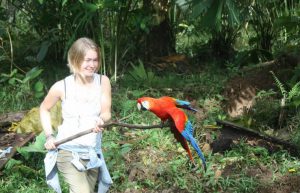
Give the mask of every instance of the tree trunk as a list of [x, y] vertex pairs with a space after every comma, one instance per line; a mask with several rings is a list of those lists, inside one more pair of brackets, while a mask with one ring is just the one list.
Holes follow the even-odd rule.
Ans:
[[[150, 32], [144, 35], [145, 42], [144, 49], [146, 50], [141, 50], [143, 53], [140, 55], [144, 55], [146, 61], [150, 61], [151, 59], [176, 53], [175, 44], [175, 36], [171, 22], [169, 18], [167, 9], [168, 9], [166, 2], [162, 1], [160, 5], [151, 3], [151, 1], [144, 0], [144, 11], [149, 15], [157, 16], [152, 18], [153, 21], [150, 23], [157, 23], [157, 25], [153, 25], [149, 31]], [[164, 5], [165, 7], [161, 6]]]

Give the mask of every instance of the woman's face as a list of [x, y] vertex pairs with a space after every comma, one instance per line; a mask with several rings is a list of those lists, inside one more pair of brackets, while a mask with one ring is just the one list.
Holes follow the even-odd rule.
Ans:
[[99, 63], [98, 59], [98, 55], [96, 51], [92, 50], [88, 50], [80, 67], [80, 71], [79, 73], [84, 77], [88, 77], [93, 76], [93, 75], [96, 71], [98, 68]]

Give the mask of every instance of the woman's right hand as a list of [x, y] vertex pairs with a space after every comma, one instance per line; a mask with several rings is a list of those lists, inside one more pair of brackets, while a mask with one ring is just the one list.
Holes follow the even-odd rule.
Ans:
[[48, 138], [47, 136], [46, 143], [45, 142], [44, 147], [48, 150], [56, 149], [55, 142], [55, 138], [53, 136], [49, 136]]

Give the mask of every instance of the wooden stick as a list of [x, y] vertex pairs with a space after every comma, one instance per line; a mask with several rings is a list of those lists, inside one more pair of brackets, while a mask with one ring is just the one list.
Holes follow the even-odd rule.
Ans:
[[[167, 124], [153, 125], [148, 125], [146, 126], [142, 125], [138, 125], [123, 123], [115, 121], [114, 121], [101, 125], [98, 126], [101, 128], [105, 128], [113, 126], [119, 126], [131, 128], [140, 129], [149, 129], [158, 128], [169, 127], [171, 126]], [[93, 132], [93, 129], [89, 129], [84, 131], [83, 131], [74, 135], [58, 141], [54, 143], [56, 147], [62, 144], [77, 138], [82, 136]]]

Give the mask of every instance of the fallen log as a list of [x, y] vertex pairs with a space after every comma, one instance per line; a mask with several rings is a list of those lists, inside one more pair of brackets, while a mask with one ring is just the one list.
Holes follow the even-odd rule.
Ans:
[[281, 145], [283, 148], [287, 149], [291, 153], [295, 155], [299, 155], [299, 147], [287, 141], [262, 133], [259, 132], [236, 124], [228, 121], [216, 120], [217, 124], [225, 126], [228, 128], [236, 130], [236, 131], [245, 133], [251, 136], [259, 138], [272, 143], [275, 144]]
[[6, 127], [10, 126], [12, 122], [18, 122], [22, 120], [22, 119], [28, 111], [26, 109], [25, 111], [13, 112], [2, 114], [0, 116], [0, 127]]
[[253, 66], [246, 66], [242, 68], [243, 73], [244, 72], [248, 72], [246, 71], [252, 70], [256, 68], [260, 68], [267, 67], [272, 65], [277, 64], [278, 61], [276, 60], [270, 60], [272, 61], [268, 61], [257, 64]]

